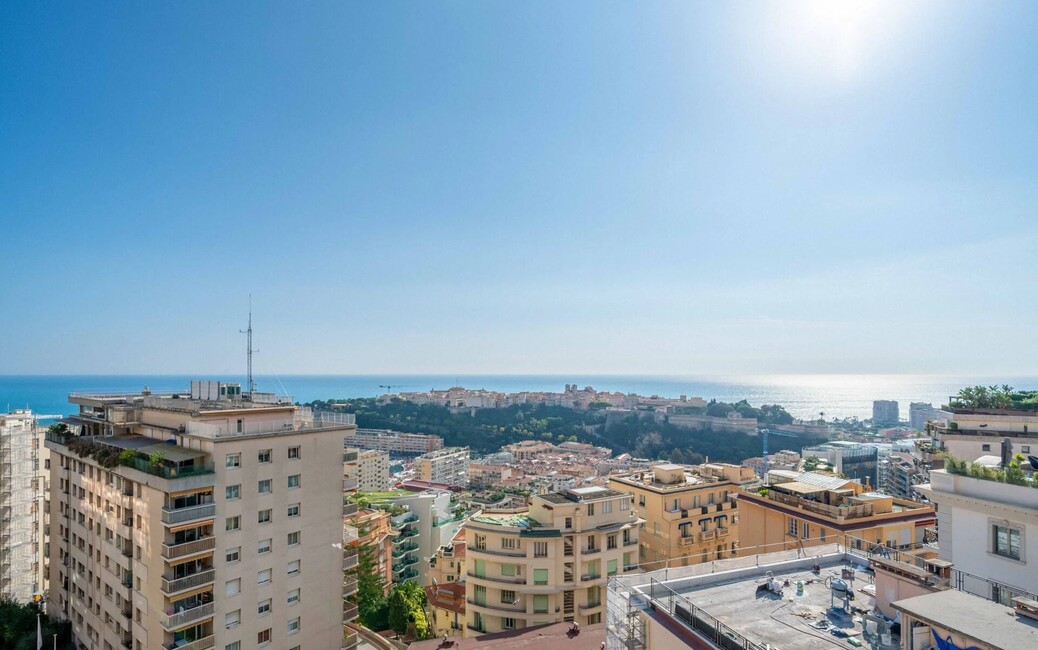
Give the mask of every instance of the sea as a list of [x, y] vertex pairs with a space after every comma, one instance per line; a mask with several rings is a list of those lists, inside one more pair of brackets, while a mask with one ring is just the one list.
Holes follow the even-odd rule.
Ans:
[[[1017, 389], [1038, 390], [1038, 377], [960, 377], [940, 375], [880, 374], [793, 374], [787, 375], [729, 376], [532, 375], [255, 375], [257, 390], [291, 396], [298, 403], [321, 399], [371, 397], [390, 392], [442, 389], [457, 386], [506, 392], [537, 391], [562, 391], [566, 383], [648, 396], [677, 397], [684, 395], [729, 402], [745, 399], [752, 405], [780, 404], [798, 419], [817, 419], [823, 412], [825, 418], [871, 418], [873, 400], [898, 400], [902, 418], [907, 419], [909, 402], [923, 402], [941, 406], [964, 385], [1008, 384]], [[61, 416], [70, 414], [76, 409], [66, 401], [70, 392], [138, 392], [146, 386], [153, 391], [187, 391], [193, 378], [245, 383], [244, 376], [232, 375], [0, 375], [0, 409], [30, 408], [38, 414]]]

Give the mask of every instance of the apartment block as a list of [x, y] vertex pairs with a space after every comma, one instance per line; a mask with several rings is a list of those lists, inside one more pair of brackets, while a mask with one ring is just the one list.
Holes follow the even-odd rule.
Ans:
[[468, 477], [470, 457], [470, 451], [468, 447], [461, 448], [448, 448], [428, 453], [418, 457], [415, 462], [416, 471], [418, 479], [425, 482], [464, 488], [468, 486]]
[[640, 520], [635, 511], [629, 494], [601, 487], [587, 487], [532, 497], [530, 508], [522, 512], [494, 513], [484, 512], [469, 519], [464, 525], [466, 544], [466, 636], [470, 636], [566, 621], [587, 625], [604, 622], [604, 591], [608, 580], [636, 567]]
[[358, 429], [347, 433], [346, 446], [367, 449], [387, 451], [392, 454], [411, 455], [423, 454], [443, 448], [443, 440], [441, 436], [422, 434], [397, 432], [389, 430], [365, 429]]
[[839, 542], [858, 546], [880, 544], [896, 548], [922, 543], [925, 529], [935, 524], [934, 506], [867, 491], [860, 483], [830, 475], [807, 472], [792, 478], [783, 478], [776, 483], [775, 474], [771, 472], [772, 484], [756, 490], [743, 490], [738, 494], [740, 523], [740, 556], [794, 549]]
[[191, 393], [71, 394], [69, 400], [81, 409], [68, 420], [69, 432], [47, 434], [46, 445], [52, 454], [51, 481], [50, 613], [69, 619], [79, 648], [167, 649], [340, 647], [343, 640], [342, 607], [342, 442], [345, 431], [353, 429], [352, 415], [314, 413], [277, 400], [253, 401], [234, 384], [205, 389], [193, 381]]
[[739, 544], [738, 502], [735, 497], [741, 483], [755, 480], [756, 476], [751, 468], [726, 464], [710, 464], [693, 467], [671, 464], [658, 464], [647, 471], [612, 477], [609, 484], [612, 489], [632, 495], [638, 514], [646, 522], [639, 541], [639, 562], [646, 571], [671, 566], [682, 566], [733, 556]]
[[379, 492], [388, 491], [392, 486], [389, 473], [390, 459], [389, 452], [378, 450], [362, 450], [358, 448], [346, 446], [344, 457], [344, 477], [350, 487], [362, 492]]
[[900, 418], [898, 402], [893, 400], [875, 400], [873, 403], [873, 414], [872, 418], [873, 424], [897, 424]]
[[849, 479], [877, 488], [881, 485], [880, 468], [880, 450], [876, 444], [847, 441], [831, 441], [821, 445], [803, 448], [802, 453], [804, 458], [815, 457], [825, 461], [838, 473]]
[[48, 531], [46, 524], [49, 510], [47, 498], [49, 455], [43, 444], [43, 427], [38, 426], [35, 415], [30, 410], [15, 410], [10, 413], [0, 414], [0, 598], [9, 598], [21, 603], [30, 602], [35, 595], [46, 593], [46, 559], [44, 555]]
[[949, 419], [932, 422], [927, 427], [935, 446], [957, 459], [973, 461], [984, 455], [1000, 456], [1002, 440], [1008, 438], [1013, 452], [1028, 455], [1038, 455], [1038, 410], [945, 407]]

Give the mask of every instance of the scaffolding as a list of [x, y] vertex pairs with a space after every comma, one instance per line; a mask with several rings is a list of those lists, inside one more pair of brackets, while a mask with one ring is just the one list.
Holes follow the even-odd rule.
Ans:
[[15, 410], [10, 413], [0, 414], [0, 597], [11, 598], [19, 602], [27, 602], [44, 590], [43, 560], [44, 508], [45, 477], [41, 470], [42, 434], [38, 427], [36, 417], [28, 410]]
[[642, 586], [646, 581], [643, 574], [631, 574], [610, 578], [607, 587], [606, 628], [606, 649], [611, 650], [646, 650], [647, 646], [645, 624], [639, 612], [647, 606], [647, 600], [638, 592], [637, 587]]

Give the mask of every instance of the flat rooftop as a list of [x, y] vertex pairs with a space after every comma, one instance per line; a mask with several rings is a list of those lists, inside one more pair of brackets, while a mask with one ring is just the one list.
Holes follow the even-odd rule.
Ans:
[[914, 618], [948, 631], [963, 635], [974, 641], [1000, 648], [1038, 648], [1038, 621], [1015, 615], [1012, 608], [963, 592], [949, 590], [909, 598], [892, 603], [893, 607]]
[[[453, 637], [455, 643], [454, 648], [493, 648], [497, 650], [561, 650], [565, 649], [584, 650], [597, 650], [606, 639], [605, 624], [581, 626], [579, 632], [575, 634], [570, 631], [571, 623], [557, 623], [541, 626], [524, 628], [519, 630], [488, 634], [464, 639]], [[412, 643], [407, 650], [434, 650], [441, 647], [442, 638]]]
[[[637, 590], [663, 604], [651, 616], [671, 619], [670, 624], [688, 627], [688, 623], [679, 619], [678, 607], [688, 609], [690, 604], [762, 648], [769, 647], [785, 650], [813, 650], [819, 648], [852, 648], [847, 638], [857, 638], [864, 647], [876, 650], [893, 650], [900, 647], [900, 640], [894, 635], [889, 646], [874, 644], [865, 639], [862, 614], [873, 610], [872, 582], [868, 573], [857, 570], [863, 560], [840, 552], [797, 558], [795, 553], [770, 554], [778, 557], [774, 563], [754, 566], [755, 558], [740, 558], [729, 561], [733, 569], [717, 573], [706, 573], [703, 566], [692, 566], [670, 571], [666, 581], [636, 586]], [[830, 615], [830, 608], [834, 601], [826, 583], [841, 578], [844, 568], [854, 569], [854, 578], [846, 581], [854, 594], [850, 614]], [[782, 583], [789, 581], [781, 596], [761, 588], [772, 577]], [[682, 598], [674, 599], [673, 617], [667, 613], [667, 595], [671, 591]], [[648, 582], [653, 573], [630, 577], [640, 583]], [[820, 573], [812, 571], [812, 564], [820, 564]], [[805, 584], [799, 595], [796, 584], [801, 581]], [[836, 600], [836, 606], [842, 606], [842, 601]]]

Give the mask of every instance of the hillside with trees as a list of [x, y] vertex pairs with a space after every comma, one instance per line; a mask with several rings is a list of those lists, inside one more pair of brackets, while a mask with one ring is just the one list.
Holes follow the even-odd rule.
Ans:
[[[648, 413], [634, 413], [607, 423], [605, 409], [578, 410], [556, 406], [527, 404], [495, 409], [481, 409], [453, 412], [445, 407], [415, 404], [397, 398], [384, 404], [373, 398], [361, 399], [327, 401], [321, 400], [310, 403], [313, 408], [355, 413], [358, 427], [440, 435], [447, 446], [469, 446], [477, 454], [496, 452], [504, 445], [528, 439], [535, 439], [553, 442], [578, 441], [611, 448], [616, 453], [628, 452], [638, 457], [694, 463], [706, 460], [737, 463], [746, 458], [761, 455], [760, 437], [743, 434], [682, 428], [664, 421], [658, 422]], [[743, 401], [733, 404], [712, 401], [707, 408], [710, 415], [735, 411], [746, 417], [757, 417], [762, 424], [792, 423], [793, 419], [781, 406], [769, 405], [756, 408]], [[797, 440], [797, 445], [811, 445], [823, 439], [806, 436]]]

